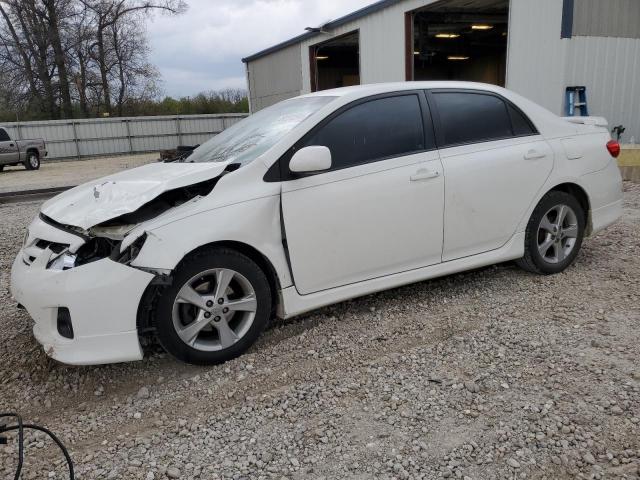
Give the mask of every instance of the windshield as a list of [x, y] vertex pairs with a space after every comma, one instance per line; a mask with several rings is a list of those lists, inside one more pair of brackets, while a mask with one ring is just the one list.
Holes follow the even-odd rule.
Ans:
[[193, 152], [185, 161], [189, 162], [222, 162], [249, 163], [273, 146], [284, 136], [308, 117], [330, 102], [336, 97], [328, 96], [313, 96], [315, 97], [297, 98], [284, 101], [262, 110], [233, 125], [197, 148]]

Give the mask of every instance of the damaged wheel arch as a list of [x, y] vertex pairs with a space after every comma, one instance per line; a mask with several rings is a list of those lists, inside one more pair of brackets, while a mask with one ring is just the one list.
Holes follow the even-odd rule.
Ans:
[[[216, 241], [198, 247], [186, 254], [173, 271], [160, 273], [156, 271], [156, 277], [147, 287], [140, 301], [137, 314], [137, 325], [138, 331], [141, 336], [152, 334], [155, 330], [153, 314], [158, 300], [166, 287], [172, 284], [174, 272], [179, 269], [182, 264], [195, 256], [222, 249], [229, 249], [245, 255], [257, 264], [267, 277], [272, 295], [271, 316], [274, 317], [280, 299], [278, 293], [281, 289], [281, 284], [276, 270], [271, 261], [262, 253], [254, 247], [246, 243], [235, 241]], [[153, 272], [153, 270], [144, 268], [145, 271]]]

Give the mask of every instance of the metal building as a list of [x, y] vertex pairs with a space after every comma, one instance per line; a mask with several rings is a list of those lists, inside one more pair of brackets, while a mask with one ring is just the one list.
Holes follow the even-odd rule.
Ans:
[[313, 91], [356, 84], [411, 80], [438, 80], [447, 79], [479, 81], [501, 85], [520, 93], [558, 114], [566, 115], [570, 106], [577, 102], [574, 114], [585, 113], [579, 104], [580, 97], [567, 95], [571, 87], [586, 87], [587, 114], [607, 117], [611, 126], [621, 124], [627, 127], [623, 140], [640, 142], [640, 0], [383, 0], [317, 28], [308, 28], [304, 34], [245, 58], [251, 110], [256, 111], [284, 99]]

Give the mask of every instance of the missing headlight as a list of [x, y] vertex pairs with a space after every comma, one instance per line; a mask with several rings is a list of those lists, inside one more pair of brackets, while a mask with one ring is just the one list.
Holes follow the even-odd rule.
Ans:
[[119, 247], [113, 251], [111, 258], [119, 263], [128, 264], [136, 259], [140, 252], [147, 238], [147, 234], [145, 232], [130, 245], [123, 251], [121, 253]]
[[94, 237], [78, 249], [76, 256], [75, 267], [83, 265], [107, 258], [122, 264], [127, 264], [133, 261], [137, 257], [147, 238], [146, 232], [138, 238], [121, 253], [120, 248], [122, 242], [102, 237]]
[[66, 252], [59, 255], [49, 262], [46, 268], [53, 270], [68, 270], [76, 266], [76, 256]]
[[94, 237], [81, 246], [76, 253], [76, 266], [84, 265], [99, 260], [110, 257], [114, 251], [119, 251], [119, 244], [120, 242], [100, 237]]

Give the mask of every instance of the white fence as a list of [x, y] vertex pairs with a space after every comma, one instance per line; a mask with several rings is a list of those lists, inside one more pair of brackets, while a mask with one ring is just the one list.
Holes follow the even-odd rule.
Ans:
[[247, 114], [209, 114], [207, 115], [188, 115], [91, 119], [36, 121], [7, 123], [2, 125], [13, 139], [43, 138], [46, 142], [49, 159], [78, 158], [90, 156], [149, 152], [175, 148], [179, 145], [193, 145], [200, 144], [244, 118]]

